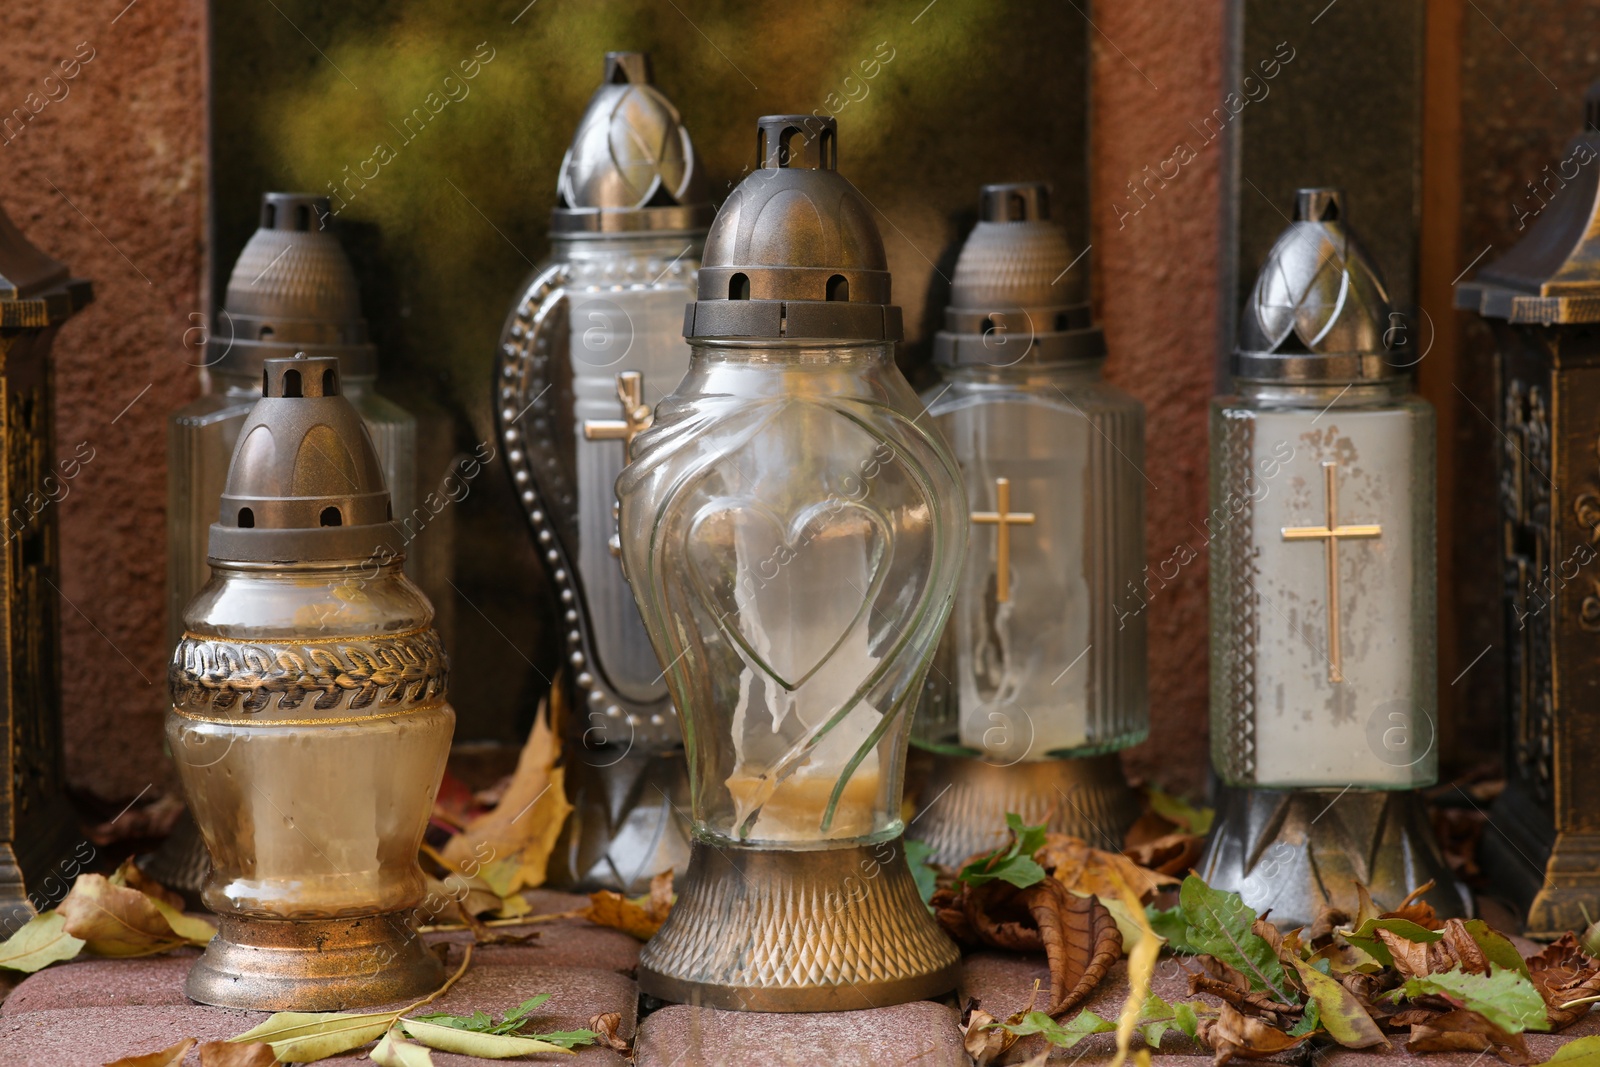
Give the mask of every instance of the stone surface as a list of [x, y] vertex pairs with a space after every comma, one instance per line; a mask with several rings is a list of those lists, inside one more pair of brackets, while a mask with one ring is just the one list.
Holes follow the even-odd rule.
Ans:
[[663, 1008], [644, 1019], [636, 1045], [635, 1067], [743, 1067], [754, 1064], [802, 1067], [893, 1067], [904, 1063], [921, 1067], [963, 1067], [970, 1062], [962, 1047], [954, 1010], [941, 1004], [921, 1002], [897, 1006], [826, 1014], [775, 1014], [734, 1012], [678, 1005]]
[[0, 1006], [0, 1017], [14, 1017], [28, 1012], [65, 1009], [135, 1006], [191, 1006], [183, 988], [189, 970], [199, 955], [198, 951], [134, 959], [85, 959], [50, 967], [26, 977]]
[[[160, 1006], [101, 1007], [35, 1011], [0, 1018], [0, 1067], [95, 1067], [127, 1055], [147, 1053], [163, 1049], [190, 1035], [205, 1040], [222, 1040], [249, 1029], [265, 1018], [265, 1014], [209, 1007], [164, 1005]], [[191, 1052], [188, 1063], [198, 1063], [198, 1057]]]
[[[515, 933], [538, 932], [539, 936], [526, 944], [481, 946], [474, 951], [475, 965], [494, 966], [565, 967], [573, 966], [631, 974], [637, 965], [641, 943], [621, 931], [597, 926], [584, 920], [573, 919], [522, 927], [497, 928], [498, 933]], [[449, 933], [427, 935], [430, 942], [443, 941], [458, 945], [470, 942], [470, 935], [463, 930]]]

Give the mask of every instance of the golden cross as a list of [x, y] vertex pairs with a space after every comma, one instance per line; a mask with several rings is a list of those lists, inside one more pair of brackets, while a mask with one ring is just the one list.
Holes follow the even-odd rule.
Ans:
[[1328, 601], [1327, 613], [1328, 619], [1329, 683], [1343, 682], [1340, 634], [1338, 543], [1341, 538], [1379, 538], [1383, 528], [1377, 524], [1339, 526], [1337, 518], [1337, 461], [1325, 460], [1321, 464], [1324, 475], [1325, 501], [1325, 524], [1318, 527], [1282, 527], [1281, 532], [1285, 541], [1320, 540], [1325, 542]]
[[1036, 516], [1030, 512], [1010, 512], [1010, 483], [1008, 478], [996, 477], [997, 510], [992, 512], [974, 512], [970, 515], [972, 523], [997, 525], [997, 590], [996, 603], [1009, 602], [1010, 529], [1010, 525], [1034, 525]]
[[616, 375], [616, 390], [623, 416], [621, 420], [585, 420], [583, 427], [584, 438], [589, 441], [622, 440], [625, 446], [625, 459], [635, 437], [650, 427], [653, 421], [653, 410], [642, 400], [642, 373], [635, 371], [625, 371]]

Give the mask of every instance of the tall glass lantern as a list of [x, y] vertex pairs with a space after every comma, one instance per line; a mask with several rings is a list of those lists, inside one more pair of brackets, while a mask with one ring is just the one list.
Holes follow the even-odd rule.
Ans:
[[979, 222], [958, 257], [944, 329], [935, 338], [934, 358], [942, 380], [923, 396], [962, 468], [973, 530], [954, 610], [919, 711], [916, 742], [935, 753], [916, 830], [946, 865], [1004, 842], [1008, 811], [1117, 850], [1138, 809], [1115, 752], [1146, 737], [1148, 729], [1144, 615], [1139, 597], [1143, 552], [1143, 408], [1139, 401], [1103, 382], [1104, 338], [1089, 318], [1086, 263], [1049, 217], [1049, 186], [1026, 183], [983, 187]]
[[714, 212], [691, 140], [675, 108], [654, 84], [648, 55], [619, 51], [606, 56], [604, 74], [561, 166], [549, 261], [526, 280], [503, 329], [497, 365], [496, 417], [510, 475], [560, 600], [568, 664], [562, 681], [573, 693], [566, 780], [573, 812], [550, 863], [552, 883], [639, 893], [659, 871], [684, 868], [688, 852], [688, 788], [679, 727], [667, 685], [618, 563], [615, 483], [634, 438], [650, 425], [652, 407], [682, 378], [690, 359], [682, 334], [682, 305], [692, 298], [705, 234]]
[[1436, 845], [1417, 789], [1436, 780], [1435, 453], [1433, 409], [1412, 392], [1404, 358], [1390, 349], [1395, 320], [1383, 281], [1348, 228], [1345, 200], [1339, 189], [1310, 188], [1297, 193], [1294, 220], [1269, 253], [1241, 317], [1232, 395], [1214, 402], [1211, 427], [1211, 510], [1205, 521], [1211, 556], [1211, 734], [1213, 767], [1228, 787], [1201, 870], [1213, 886], [1239, 891], [1249, 905], [1292, 924], [1313, 921], [1322, 902], [1353, 909], [1358, 881], [1390, 907], [1431, 877], [1436, 883], [1426, 898], [1444, 915], [1460, 914], [1464, 904]]
[[662, 999], [760, 1011], [839, 1010], [939, 995], [955, 986], [960, 958], [919, 898], [900, 846], [903, 772], [913, 708], [959, 578], [968, 522], [959, 469], [892, 358], [902, 324], [871, 206], [837, 171], [836, 123], [811, 116], [769, 116], [758, 122], [758, 168], [725, 201], [712, 228], [685, 330], [693, 350], [689, 374], [661, 404], [618, 481], [623, 561], [656, 653], [682, 717], [691, 778], [695, 842], [671, 917], [640, 955], [640, 989]]

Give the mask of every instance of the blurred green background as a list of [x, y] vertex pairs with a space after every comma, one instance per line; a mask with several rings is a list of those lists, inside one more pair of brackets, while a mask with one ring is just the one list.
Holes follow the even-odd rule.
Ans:
[[[440, 4], [409, 0], [354, 0], [338, 5], [302, 0], [212, 5], [212, 292], [221, 294], [233, 260], [255, 226], [259, 194], [267, 190], [338, 191], [345, 199], [336, 222], [361, 278], [365, 310], [381, 355], [380, 390], [419, 415], [424, 460], [442, 476], [451, 455], [493, 438], [489, 382], [499, 330], [521, 282], [548, 249], [546, 233], [561, 158], [611, 49], [651, 51], [658, 83], [684, 116], [719, 203], [754, 161], [754, 121], [762, 113], [825, 111], [839, 118], [839, 167], [876, 207], [907, 329], [901, 364], [918, 380], [942, 312], [959, 243], [976, 218], [977, 187], [986, 182], [1044, 179], [1055, 184], [1055, 213], [1082, 248], [1087, 217], [1088, 24], [1072, 3], [916, 0], [868, 5], [841, 0], [754, 3], [729, 0], [549, 0]], [[421, 538], [453, 539], [453, 599], [438, 606], [452, 640], [452, 701], [459, 715], [458, 739], [512, 740], [522, 734], [560, 661], [553, 602], [501, 461], [481, 473], [449, 522], [430, 525]], [[346, 184], [381, 143], [394, 152], [369, 181]], [[402, 132], [402, 121], [418, 107], [429, 117], [420, 132]], [[460, 63], [477, 59], [477, 76], [462, 80]]]

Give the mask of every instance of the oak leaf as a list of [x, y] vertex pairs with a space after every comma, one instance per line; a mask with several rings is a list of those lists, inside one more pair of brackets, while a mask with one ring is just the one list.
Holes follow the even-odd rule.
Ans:
[[104, 1067], [176, 1067], [180, 1065], [189, 1052], [198, 1042], [198, 1038], [188, 1037], [166, 1048], [149, 1053], [123, 1057], [105, 1064]]
[[673, 872], [669, 870], [656, 875], [652, 880], [649, 894], [630, 899], [615, 891], [601, 890], [590, 894], [590, 904], [581, 914], [591, 922], [621, 930], [642, 941], [652, 938], [668, 918], [674, 901], [673, 888]]

